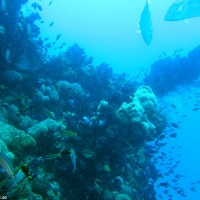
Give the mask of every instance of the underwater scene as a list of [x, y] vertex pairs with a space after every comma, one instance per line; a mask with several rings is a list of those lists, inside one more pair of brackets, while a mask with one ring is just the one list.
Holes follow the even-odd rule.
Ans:
[[166, 1], [146, 0], [126, 0], [122, 1], [106, 0], [0, 0], [0, 199], [21, 200], [185, 200], [200, 200], [200, 125], [200, 0], [170, 0]]

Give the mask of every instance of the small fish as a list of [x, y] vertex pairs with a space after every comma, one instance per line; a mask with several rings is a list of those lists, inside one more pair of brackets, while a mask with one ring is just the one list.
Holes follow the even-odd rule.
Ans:
[[68, 150], [64, 150], [56, 154], [52, 154], [45, 156], [45, 159], [52, 159], [59, 158], [63, 156], [67, 156], [71, 154], [71, 150], [67, 149]]
[[11, 63], [10, 56], [10, 50], [8, 48], [6, 51], [6, 61], [7, 63]]
[[58, 34], [56, 37], [56, 42], [62, 35], [62, 34]]
[[170, 105], [174, 108], [175, 108], [177, 107], [173, 104]]
[[75, 152], [72, 148], [71, 151], [71, 153], [70, 154], [71, 160], [73, 167], [72, 173], [73, 172], [74, 174], [77, 168], [76, 167], [76, 161], [77, 157]]
[[177, 135], [177, 133], [173, 133], [168, 136], [172, 137], [176, 137]]
[[179, 126], [175, 123], [171, 123], [171, 127], [172, 126], [175, 128], [179, 128]]
[[77, 133], [72, 131], [64, 130], [63, 131], [63, 132], [66, 136], [71, 137], [77, 137]]
[[111, 170], [109, 165], [107, 164], [104, 165], [104, 169], [106, 172], [110, 172]]
[[47, 37], [43, 39], [45, 40], [43, 41], [48, 41], [50, 39]]
[[39, 3], [34, 2], [34, 4], [33, 2], [31, 6], [36, 10], [37, 9], [40, 11], [42, 11], [42, 9], [41, 5], [37, 4]]
[[20, 166], [21, 171], [25, 174], [28, 179], [33, 179], [35, 176], [31, 171], [29, 168], [27, 163], [24, 164]]
[[71, 150], [68, 149], [66, 150], [61, 151], [61, 154], [60, 152], [61, 156], [67, 156], [71, 154]]
[[55, 119], [54, 113], [49, 110], [46, 108], [44, 108], [43, 111], [46, 116], [51, 119]]
[[52, 21], [49, 25], [49, 27], [52, 27], [54, 25], [54, 21]]
[[60, 47], [58, 47], [59, 49], [63, 48], [63, 47], [65, 44], [66, 43], [62, 43]]
[[196, 107], [192, 109], [194, 110], [192, 111], [196, 111], [200, 110], [200, 108]]
[[13, 166], [6, 156], [2, 153], [0, 153], [0, 165], [4, 168], [7, 173], [9, 177], [13, 177], [14, 175], [14, 167]]
[[188, 116], [184, 114], [183, 116], [182, 114], [182, 118], [184, 118]]
[[163, 182], [158, 185], [165, 187], [168, 187], [168, 182]]
[[53, 1], [50, 1], [49, 3], [49, 7], [51, 5]]
[[45, 159], [54, 159], [60, 157], [61, 157], [61, 153], [56, 153], [58, 154], [53, 154], [47, 155], [46, 154]]

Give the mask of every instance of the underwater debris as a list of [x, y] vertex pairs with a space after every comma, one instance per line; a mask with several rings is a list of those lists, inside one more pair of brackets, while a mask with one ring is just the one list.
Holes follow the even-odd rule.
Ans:
[[141, 14], [139, 22], [141, 33], [144, 40], [147, 45], [149, 45], [151, 43], [153, 32], [152, 24], [151, 11], [149, 3], [150, 3], [150, 0], [146, 0], [146, 2]]
[[200, 1], [198, 0], [178, 0], [172, 4], [169, 8], [165, 16], [164, 15], [164, 20], [169, 21], [175, 21], [182, 20], [194, 17], [200, 17]]

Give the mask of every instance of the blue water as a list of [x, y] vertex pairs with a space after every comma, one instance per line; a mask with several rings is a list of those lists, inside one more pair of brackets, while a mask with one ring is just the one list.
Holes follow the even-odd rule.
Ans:
[[[199, 16], [179, 21], [165, 21], [164, 17], [168, 9], [175, 1], [171, 0], [163, 2], [149, 1], [152, 20], [153, 38], [148, 46], [140, 32], [139, 17], [146, 1], [136, 0], [117, 1], [109, 0], [68, 0], [38, 1], [30, 0], [22, 6], [21, 11], [26, 17], [22, 20], [20, 15], [15, 15], [15, 5], [19, 6], [19, 2], [15, 2], [12, 7], [10, 2], [5, 1], [7, 7], [5, 11], [2, 0], [1, 5], [0, 38], [1, 36], [0, 63], [1, 78], [0, 83], [1, 96], [0, 109], [0, 122], [11, 125], [27, 134], [32, 136], [37, 142], [35, 152], [27, 151], [24, 146], [10, 145], [4, 141], [4, 130], [0, 138], [7, 145], [1, 144], [1, 152], [7, 152], [7, 156], [16, 168], [24, 162], [30, 162], [30, 167], [36, 174], [37, 179], [29, 180], [23, 170], [6, 184], [1, 191], [3, 195], [13, 196], [18, 193], [17, 198], [24, 198], [28, 187], [34, 192], [40, 194], [44, 200], [48, 191], [59, 199], [79, 199], [99, 200], [103, 198], [110, 200], [128, 199], [161, 200], [198, 200], [200, 196], [200, 163], [199, 158], [200, 124], [200, 81], [199, 54], [200, 36]], [[150, 86], [158, 99], [158, 113], [165, 119], [166, 127], [158, 126], [163, 132], [152, 135], [151, 141], [144, 141], [127, 134], [137, 131], [129, 124], [120, 124], [116, 116], [119, 108], [124, 101], [130, 103], [136, 89], [143, 84]], [[31, 129], [35, 124], [39, 124], [43, 129], [39, 136]], [[3, 180], [7, 177], [4, 165], [0, 170], [0, 179]], [[110, 107], [99, 108], [102, 100], [107, 101]], [[144, 145], [147, 149], [144, 155], [142, 150], [137, 147]], [[41, 18], [34, 21], [33, 13]], [[64, 132], [67, 136], [59, 135], [63, 130], [72, 132]], [[19, 136], [14, 135], [14, 139], [20, 143]], [[42, 190], [38, 189], [38, 182], [42, 183]], [[53, 153], [56, 160], [50, 160]], [[140, 194], [143, 188], [146, 194]], [[8, 154], [8, 150], [14, 154]], [[147, 156], [142, 160], [143, 155]], [[25, 186], [27, 180], [28, 186]]]
[[[151, 6], [153, 26], [153, 39], [150, 47], [145, 44], [139, 31], [139, 19], [145, 0], [127, 0], [124, 2], [121, 1], [117, 2], [112, 0], [106, 1], [97, 0], [93, 1], [89, 0], [75, 0], [72, 2], [69, 0], [62, 0], [58, 1], [54, 1], [49, 7], [48, 1], [44, 2], [38, 1], [42, 6], [43, 10], [40, 14], [45, 22], [39, 25], [41, 29], [41, 37], [49, 37], [54, 40], [57, 34], [62, 33], [62, 35], [58, 47], [63, 41], [67, 43], [67, 46], [71, 46], [73, 43], [77, 43], [84, 48], [87, 54], [93, 56], [95, 64], [99, 64], [103, 61], [109, 64], [115, 71], [120, 73], [125, 72], [135, 77], [141, 67], [149, 68], [153, 62], [157, 60], [161, 56], [173, 56], [175, 50], [183, 49], [182, 55], [186, 55], [187, 53], [198, 45], [200, 41], [199, 37], [200, 31], [200, 27], [196, 25], [199, 23], [199, 18], [194, 18], [183, 21], [168, 22], [163, 20], [168, 8], [175, 0], [169, 0], [165, 2], [161, 2], [151, 1]], [[54, 20], [54, 24], [51, 28], [49, 25]]]

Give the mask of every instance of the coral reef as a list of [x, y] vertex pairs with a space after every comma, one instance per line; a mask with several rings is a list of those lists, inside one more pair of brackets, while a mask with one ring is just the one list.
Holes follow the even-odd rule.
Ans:
[[1, 74], [0, 87], [0, 150], [13, 165], [15, 171], [13, 179], [6, 179], [5, 172], [0, 178], [3, 183], [0, 187], [9, 199], [67, 199], [94, 200], [111, 199], [119, 200], [142, 199], [155, 200], [154, 187], [148, 183], [151, 178], [151, 161], [145, 153], [145, 141], [154, 139], [161, 133], [165, 126], [164, 119], [157, 113], [157, 98], [149, 86], [142, 86], [134, 79], [129, 77], [125, 74], [114, 74], [111, 67], [104, 63], [97, 66], [93, 64], [91, 57], [87, 57], [84, 50], [75, 44], [56, 56], [50, 57], [47, 52], [53, 43], [48, 45], [39, 36], [39, 28], [33, 23], [41, 18], [37, 12], [29, 13], [26, 17], [21, 13], [20, 6], [27, 1], [7, 1], [8, 15], [0, 11], [2, 22], [0, 29], [0, 37], [4, 37], [0, 42], [0, 70]]
[[21, 158], [32, 153], [36, 147], [36, 143], [35, 139], [31, 136], [25, 133], [24, 131], [16, 129], [16, 128], [11, 125], [7, 124], [3, 122], [0, 122], [0, 136], [1, 140], [5, 143], [8, 149], [12, 152], [18, 157]]

